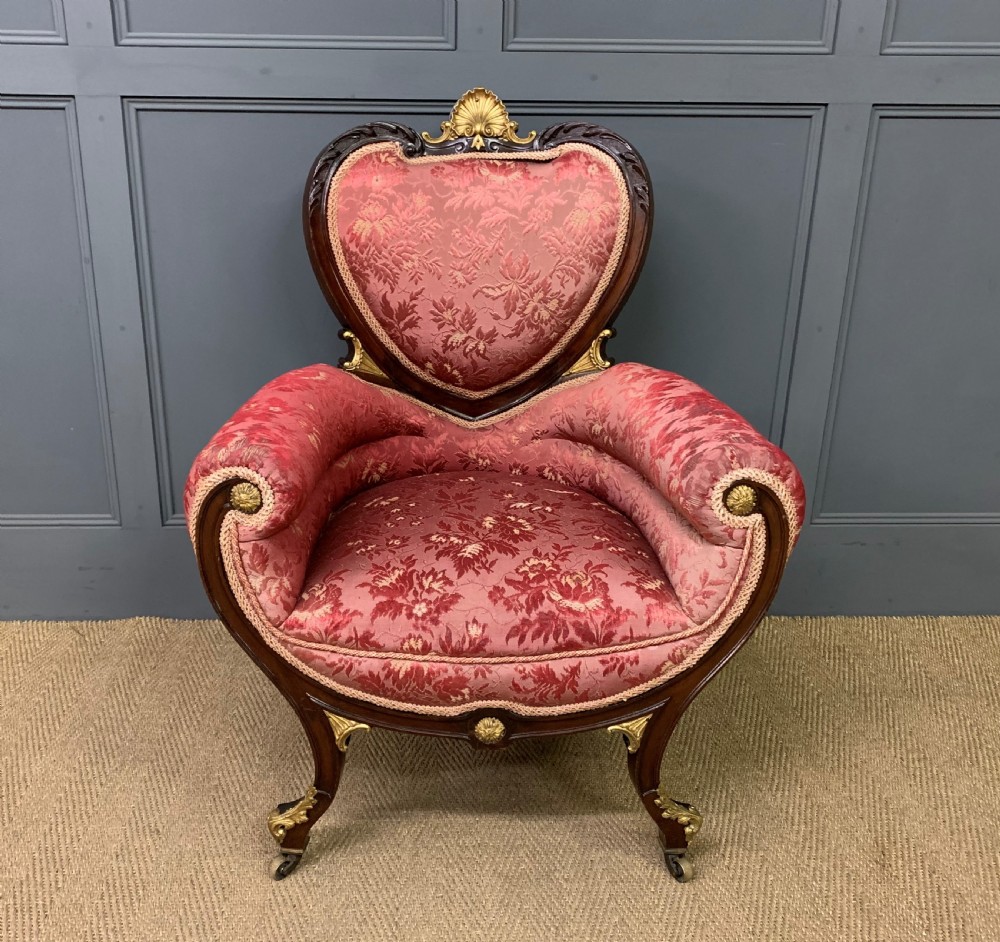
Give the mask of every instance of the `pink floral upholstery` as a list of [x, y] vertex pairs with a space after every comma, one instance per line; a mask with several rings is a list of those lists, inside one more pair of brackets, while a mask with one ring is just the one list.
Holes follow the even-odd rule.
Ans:
[[737, 520], [721, 511], [721, 488], [736, 476], [753, 475], [776, 491], [796, 532], [805, 512], [801, 481], [791, 461], [733, 412], [687, 379], [634, 364], [625, 364], [555, 388], [493, 421], [461, 424], [391, 391], [322, 365], [295, 371], [268, 385], [229, 421], [195, 461], [184, 498], [190, 525], [213, 484], [238, 476], [259, 481], [266, 502], [255, 516], [234, 513], [237, 568], [230, 576], [246, 595], [245, 608], [271, 645], [343, 693], [414, 709], [443, 710], [499, 701], [518, 709], [566, 709], [628, 695], [696, 661], [740, 611], [754, 580], [752, 518]]
[[281, 628], [291, 638], [357, 650], [449, 655], [536, 655], [617, 645], [667, 635], [672, 627], [690, 627], [650, 546], [627, 517], [580, 489], [518, 474], [452, 471], [397, 480], [355, 496], [333, 514], [314, 551], [299, 601]]
[[362, 148], [346, 159], [330, 183], [328, 207], [331, 237], [340, 269], [359, 307], [395, 357], [423, 378], [459, 393], [482, 394], [508, 384], [548, 361], [572, 338], [617, 265], [630, 212], [620, 172], [605, 153], [583, 144], [567, 144], [542, 153], [405, 158], [396, 143], [378, 143]]

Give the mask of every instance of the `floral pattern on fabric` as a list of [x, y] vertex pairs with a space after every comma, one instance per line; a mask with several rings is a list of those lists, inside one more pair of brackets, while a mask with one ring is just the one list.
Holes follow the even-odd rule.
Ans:
[[[270, 383], [222, 428], [194, 463], [184, 499], [192, 528], [212, 477], [240, 467], [260, 474], [273, 492], [273, 505], [238, 522], [242, 564], [262, 611], [290, 652], [334, 683], [408, 704], [457, 703], [496, 698], [536, 704], [579, 703], [628, 690], [691, 658], [711, 627], [722, 623], [742, 578], [747, 531], [722, 522], [711, 505], [716, 484], [730, 474], [756, 468], [780, 482], [794, 537], [805, 515], [802, 482], [788, 457], [713, 396], [681, 377], [639, 365], [624, 364], [541, 394], [513, 413], [479, 424], [459, 424], [404, 396], [326, 366], [304, 368]], [[501, 653], [512, 661], [479, 663]]]
[[613, 165], [598, 150], [582, 145], [557, 149], [546, 160], [451, 156], [445, 161], [405, 158], [396, 144], [368, 145], [337, 172], [330, 185], [330, 228], [342, 256], [342, 268], [354, 282], [374, 320], [401, 354], [420, 371], [455, 388], [477, 391], [489, 389], [526, 372], [564, 337], [584, 310], [613, 258], [619, 225], [629, 212]]
[[692, 629], [647, 541], [621, 513], [577, 488], [553, 485], [536, 478], [491, 472], [447, 472], [409, 478], [385, 484], [354, 497], [333, 514], [314, 551], [300, 599], [281, 629], [296, 640], [371, 651], [456, 656], [519, 656], [609, 647]]

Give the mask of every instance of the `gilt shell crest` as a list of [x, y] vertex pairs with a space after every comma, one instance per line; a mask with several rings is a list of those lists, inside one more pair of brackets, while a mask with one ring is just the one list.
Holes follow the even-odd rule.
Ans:
[[441, 124], [441, 135], [435, 138], [428, 132], [423, 132], [422, 137], [427, 143], [438, 144], [461, 138], [470, 138], [472, 149], [482, 150], [488, 137], [523, 145], [533, 142], [537, 132], [531, 131], [524, 139], [517, 135], [518, 123], [511, 120], [504, 104], [494, 92], [478, 86], [466, 92], [454, 105], [449, 118]]

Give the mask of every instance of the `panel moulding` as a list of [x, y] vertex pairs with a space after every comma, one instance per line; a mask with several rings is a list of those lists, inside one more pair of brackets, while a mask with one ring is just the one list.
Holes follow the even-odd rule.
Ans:
[[63, 45], [67, 44], [67, 38], [63, 0], [49, 0], [52, 14], [53, 29], [29, 29], [23, 30], [5, 29], [0, 22], [0, 44], [30, 44]]
[[888, 0], [885, 17], [880, 51], [882, 55], [921, 55], [968, 56], [1000, 55], [1000, 41], [910, 41], [896, 40], [894, 37], [898, 12], [899, 0]]

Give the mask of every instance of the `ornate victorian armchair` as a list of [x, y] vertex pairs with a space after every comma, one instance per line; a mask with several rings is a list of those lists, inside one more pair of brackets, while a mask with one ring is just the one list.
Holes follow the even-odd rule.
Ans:
[[791, 461], [732, 410], [680, 376], [636, 364], [610, 365], [601, 348], [640, 271], [651, 232], [652, 202], [646, 166], [628, 142], [604, 128], [574, 122], [522, 137], [493, 93], [477, 88], [459, 100], [438, 137], [379, 122], [348, 131], [319, 154], [303, 200], [306, 237], [315, 272], [354, 352], [336, 369], [322, 364], [296, 370], [266, 385], [224, 425], [194, 462], [185, 494], [187, 517], [207, 592], [225, 625], [296, 710], [313, 749], [316, 779], [301, 798], [277, 806], [267, 823], [281, 850], [271, 870], [280, 879], [297, 867], [313, 827], [334, 799], [351, 734], [374, 726], [466, 740], [476, 748], [500, 749], [516, 739], [604, 728], [623, 736], [631, 780], [659, 832], [668, 868], [681, 881], [691, 874], [685, 850], [703, 821], [698, 811], [660, 791], [660, 760], [676, 723], [698, 692], [749, 636], [772, 598], [803, 517], [803, 485]]

